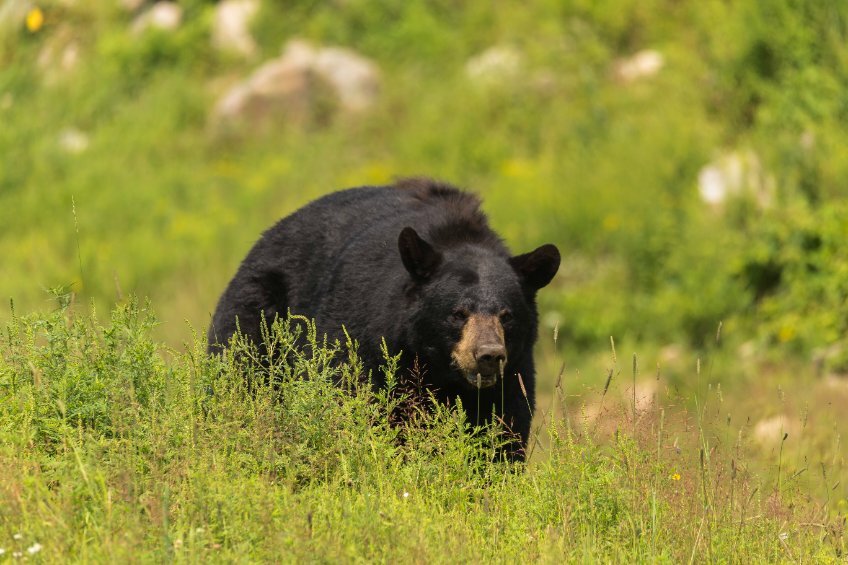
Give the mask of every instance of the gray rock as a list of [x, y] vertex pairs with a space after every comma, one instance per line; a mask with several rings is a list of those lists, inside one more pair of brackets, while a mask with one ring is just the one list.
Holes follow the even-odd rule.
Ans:
[[58, 137], [58, 143], [62, 150], [70, 154], [79, 154], [85, 151], [88, 147], [90, 142], [89, 137], [86, 133], [76, 128], [71, 127], [61, 131]]
[[274, 114], [285, 113], [289, 119], [296, 121], [304, 121], [307, 117], [315, 79], [310, 68], [295, 61], [277, 59], [267, 62], [260, 67], [245, 81], [230, 89], [218, 103], [215, 110], [215, 119], [220, 122], [260, 122]]
[[336, 109], [349, 113], [361, 112], [372, 106], [379, 95], [380, 81], [379, 71], [374, 63], [351, 51], [339, 48], [316, 48], [304, 41], [295, 40], [288, 43], [282, 55], [261, 65], [250, 77], [230, 89], [218, 102], [213, 113], [213, 120], [219, 124], [236, 123], [240, 122], [259, 125], [274, 115], [283, 115], [289, 121], [305, 123], [328, 99]]
[[343, 109], [352, 112], [362, 111], [373, 105], [379, 95], [380, 89], [380, 74], [376, 65], [364, 57], [350, 50], [336, 47], [322, 48], [317, 52], [313, 64], [314, 71], [324, 80], [332, 86]]
[[489, 86], [511, 82], [520, 73], [523, 63], [523, 58], [520, 52], [510, 46], [493, 46], [468, 60], [465, 66], [465, 73], [468, 78], [478, 84]]
[[700, 170], [698, 176], [698, 189], [702, 201], [713, 207], [720, 207], [729, 199], [741, 197], [749, 197], [761, 208], [768, 208], [773, 201], [775, 188], [775, 181], [772, 175], [765, 171], [758, 156], [752, 151], [736, 151], [723, 154]]
[[224, 52], [236, 54], [245, 57], [252, 57], [259, 48], [250, 33], [249, 25], [259, 10], [259, 0], [224, 0], [216, 7], [212, 31], [212, 43], [215, 48]]
[[131, 25], [132, 32], [139, 35], [149, 29], [157, 29], [167, 31], [172, 31], [178, 28], [182, 22], [183, 12], [182, 8], [175, 2], [163, 2], [156, 3], [137, 17], [135, 19]]
[[655, 76], [665, 66], [665, 57], [658, 51], [649, 49], [640, 51], [626, 58], [620, 59], [615, 63], [615, 75], [621, 82], [630, 83]]

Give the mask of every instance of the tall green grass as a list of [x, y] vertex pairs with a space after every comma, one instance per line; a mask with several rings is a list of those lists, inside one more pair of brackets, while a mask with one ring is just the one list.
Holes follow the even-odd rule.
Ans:
[[[326, 344], [313, 327], [277, 322], [268, 339], [289, 354], [271, 369], [252, 361], [250, 349], [243, 343], [222, 358], [208, 358], [201, 338], [172, 350], [154, 342], [149, 334], [157, 322], [150, 309], [132, 302], [116, 308], [107, 322], [67, 307], [45, 315], [16, 316], [6, 328], [0, 348], [0, 546], [9, 554], [39, 547], [38, 557], [48, 561], [193, 561], [322, 560], [508, 562], [536, 560], [633, 562], [835, 560], [845, 551], [840, 521], [820, 516], [802, 493], [766, 489], [733, 454], [711, 447], [659, 410], [604, 419], [618, 429], [605, 441], [598, 424], [582, 418], [557, 383], [552, 406], [536, 416], [534, 454], [528, 465], [503, 463], [495, 456], [498, 437], [494, 430], [474, 429], [458, 411], [420, 401], [410, 404], [397, 374], [393, 390], [376, 392], [364, 383], [354, 344]], [[392, 417], [405, 402], [407, 418]]]

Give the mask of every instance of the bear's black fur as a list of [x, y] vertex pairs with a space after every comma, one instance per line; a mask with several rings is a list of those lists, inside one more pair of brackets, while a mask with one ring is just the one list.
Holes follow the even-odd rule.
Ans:
[[390, 352], [402, 352], [400, 380], [416, 367], [427, 386], [442, 402], [453, 403], [460, 398], [471, 423], [489, 421], [493, 412], [521, 438], [510, 450], [512, 456], [521, 459], [528, 439], [534, 402], [535, 378], [532, 350], [537, 334], [536, 292], [550, 281], [559, 267], [560, 255], [555, 245], [545, 245], [525, 255], [513, 256], [489, 226], [478, 199], [451, 186], [426, 179], [408, 179], [386, 187], [362, 187], [334, 193], [310, 203], [267, 230], [250, 251], [220, 299], [209, 330], [210, 353], [226, 345], [237, 329], [257, 343], [261, 342], [260, 327], [262, 314], [268, 323], [290, 311], [316, 320], [318, 330], [343, 341], [343, 326], [360, 344], [360, 353], [376, 387], [385, 384], [379, 367], [384, 361], [380, 351], [381, 338], [385, 338]]

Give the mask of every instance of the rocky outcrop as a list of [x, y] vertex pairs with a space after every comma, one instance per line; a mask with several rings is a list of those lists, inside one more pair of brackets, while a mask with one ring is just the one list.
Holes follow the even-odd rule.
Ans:
[[282, 116], [288, 121], [302, 123], [309, 120], [317, 110], [351, 113], [361, 112], [372, 106], [378, 98], [380, 87], [380, 74], [376, 64], [351, 50], [335, 47], [318, 48], [304, 41], [295, 40], [288, 43], [281, 57], [268, 61], [255, 70], [251, 76], [231, 88], [218, 102], [213, 113], [213, 121], [218, 124], [261, 124], [267, 119]]

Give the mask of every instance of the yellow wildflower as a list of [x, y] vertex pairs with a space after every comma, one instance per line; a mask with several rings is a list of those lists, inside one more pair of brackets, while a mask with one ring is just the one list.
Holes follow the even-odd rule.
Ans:
[[670, 478], [675, 481], [679, 481], [681, 478], [680, 474], [676, 472], [672, 474]]
[[620, 227], [621, 223], [621, 218], [617, 214], [611, 213], [605, 216], [602, 221], [602, 226], [605, 231], [609, 232], [616, 231]]
[[793, 339], [796, 335], [796, 331], [794, 327], [787, 324], [785, 324], [780, 327], [778, 334], [778, 339], [781, 343], [785, 343]]
[[501, 163], [500, 171], [503, 176], [513, 178], [528, 178], [532, 176], [534, 172], [534, 164], [532, 161], [525, 159], [516, 158], [512, 159], [507, 159]]
[[29, 11], [26, 17], [26, 27], [31, 33], [35, 33], [42, 28], [44, 21], [44, 15], [41, 9], [36, 6]]

